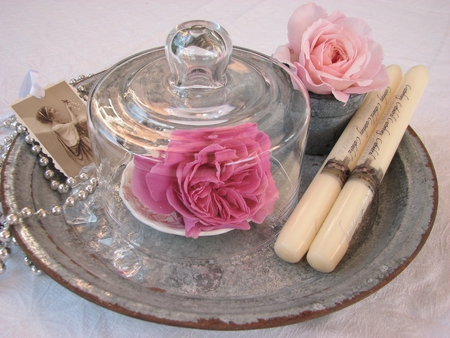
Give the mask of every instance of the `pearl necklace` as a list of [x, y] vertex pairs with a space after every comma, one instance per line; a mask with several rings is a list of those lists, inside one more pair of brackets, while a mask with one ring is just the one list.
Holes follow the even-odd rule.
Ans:
[[[11, 243], [18, 245], [11, 233], [11, 227], [18, 223], [20, 219], [27, 219], [31, 217], [36, 217], [43, 219], [49, 216], [60, 216], [63, 212], [63, 207], [73, 208], [78, 201], [83, 201], [87, 199], [89, 195], [93, 194], [98, 185], [98, 179], [94, 176], [90, 177], [87, 173], [81, 171], [79, 175], [72, 177], [67, 177], [54, 168], [52, 159], [44, 154], [40, 145], [30, 134], [25, 126], [19, 123], [13, 115], [6, 119], [1, 127], [7, 128], [12, 130], [9, 135], [4, 138], [4, 145], [0, 145], [0, 167], [2, 167], [7, 157], [8, 150], [13, 142], [16, 138], [22, 138], [30, 147], [31, 153], [37, 157], [38, 163], [44, 170], [44, 176], [49, 182], [51, 189], [57, 191], [61, 194], [69, 193], [70, 189], [82, 182], [87, 182], [83, 189], [78, 189], [76, 193], [67, 197], [63, 205], [64, 206], [56, 205], [47, 210], [41, 208], [37, 210], [27, 207], [22, 208], [19, 212], [11, 213], [5, 216], [0, 223], [0, 275], [4, 273], [6, 269], [6, 262], [11, 254]], [[30, 268], [33, 273], [40, 274], [41, 270], [25, 255], [24, 262]], [[87, 97], [84, 86], [79, 86], [77, 89], [82, 99], [86, 100]], [[73, 79], [69, 82], [73, 86], [87, 77], [80, 75], [77, 80]], [[4, 215], [0, 211], [0, 216]]]

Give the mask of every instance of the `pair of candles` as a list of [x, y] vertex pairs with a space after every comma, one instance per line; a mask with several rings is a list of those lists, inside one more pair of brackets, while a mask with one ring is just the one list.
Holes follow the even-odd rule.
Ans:
[[363, 103], [349, 123], [289, 218], [277, 238], [274, 248], [280, 258], [291, 263], [299, 262], [306, 253], [308, 262], [314, 269], [323, 272], [332, 272], [346, 252], [353, 234], [359, 225], [395, 153], [428, 82], [428, 72], [424, 66], [413, 67], [402, 77], [400, 66], [392, 65], [387, 68], [390, 83], [384, 90], [374, 91], [368, 94]]

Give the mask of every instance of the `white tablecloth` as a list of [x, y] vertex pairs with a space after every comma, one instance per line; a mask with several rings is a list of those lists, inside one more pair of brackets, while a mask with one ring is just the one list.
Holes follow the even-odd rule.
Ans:
[[[7, 272], [0, 276], [0, 337], [7, 337], [288, 337], [450, 337], [450, 234], [448, 223], [450, 216], [450, 158], [448, 150], [450, 139], [450, 100], [448, 79], [450, 72], [450, 2], [443, 0], [376, 0], [355, 0], [333, 1], [319, 0], [315, 2], [331, 12], [340, 8], [346, 15], [362, 18], [372, 27], [374, 39], [382, 44], [385, 54], [385, 64], [398, 63], [405, 73], [413, 65], [422, 64], [428, 67], [430, 75], [429, 85], [410, 124], [425, 144], [435, 165], [439, 183], [439, 209], [431, 235], [414, 261], [395, 279], [373, 295], [347, 308], [317, 319], [282, 327], [249, 331], [229, 332], [207, 331], [167, 326], [139, 320], [116, 313], [89, 302], [69, 291], [45, 275], [33, 276], [22, 262], [23, 255], [17, 247], [13, 247], [13, 254], [7, 263]], [[130, 1], [118, 0], [62, 1], [50, 0], [32, 1], [17, 0], [0, 2], [0, 118], [11, 113], [9, 106], [17, 97], [21, 82], [29, 69], [38, 70], [47, 84], [105, 69], [123, 58], [146, 49], [163, 45], [168, 32], [177, 24], [192, 19], [204, 19], [218, 22], [229, 31], [234, 44], [270, 54], [280, 45], [287, 42], [286, 25], [291, 13], [303, 2], [291, 0], [244, 0], [222, 1], [202, 0]]]

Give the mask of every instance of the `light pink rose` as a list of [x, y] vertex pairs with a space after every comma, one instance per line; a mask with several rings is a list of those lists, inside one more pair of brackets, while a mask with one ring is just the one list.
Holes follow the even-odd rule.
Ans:
[[234, 228], [244, 230], [250, 229], [249, 220], [261, 224], [266, 216], [273, 212], [275, 202], [278, 198], [278, 192], [270, 170], [270, 140], [268, 135], [258, 130], [255, 123], [246, 123], [237, 126], [188, 130], [177, 130], [172, 133], [165, 158], [134, 157], [135, 168], [132, 177], [132, 189], [134, 195], [154, 212], [165, 214], [176, 212], [182, 217], [187, 236], [196, 238], [203, 231], [225, 228]]
[[335, 11], [330, 15], [322, 8], [311, 2], [296, 9], [288, 22], [288, 44], [279, 47], [273, 55], [278, 60], [289, 64], [293, 70], [303, 82], [309, 91], [318, 94], [333, 94], [339, 100], [346, 103], [350, 94], [359, 94], [382, 89], [387, 86], [389, 81], [387, 73], [383, 64], [383, 52], [381, 46], [371, 38], [371, 28], [363, 21], [357, 18], [346, 17], [341, 11]]

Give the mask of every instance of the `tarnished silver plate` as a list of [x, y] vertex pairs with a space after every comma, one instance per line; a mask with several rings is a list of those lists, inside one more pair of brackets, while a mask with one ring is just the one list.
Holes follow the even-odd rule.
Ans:
[[[437, 210], [438, 192], [436, 176], [429, 155], [417, 135], [409, 127], [383, 181], [380, 190], [353, 239], [348, 252], [335, 271], [329, 274], [320, 273], [309, 267], [305, 259], [296, 264], [288, 264], [274, 255], [273, 244], [280, 227], [275, 219], [272, 226], [254, 227], [247, 232], [233, 231], [223, 235], [193, 239], [161, 233], [149, 227], [141, 227], [125, 220], [122, 229], [112, 229], [98, 209], [99, 222], [84, 225], [69, 226], [62, 215], [39, 220], [34, 217], [15, 226], [13, 232], [23, 250], [43, 271], [67, 288], [91, 301], [114, 311], [138, 318], [164, 324], [207, 329], [250, 329], [284, 325], [319, 317], [353, 304], [376, 291], [393, 279], [409, 264], [423, 246], [431, 230]], [[2, 171], [2, 198], [5, 212], [14, 212], [26, 206], [49, 209], [55, 204], [61, 204], [64, 197], [51, 190], [42, 170], [24, 142], [16, 140], [11, 149]], [[303, 163], [303, 192], [325, 158], [307, 156]], [[123, 259], [128, 259], [123, 267]]]

